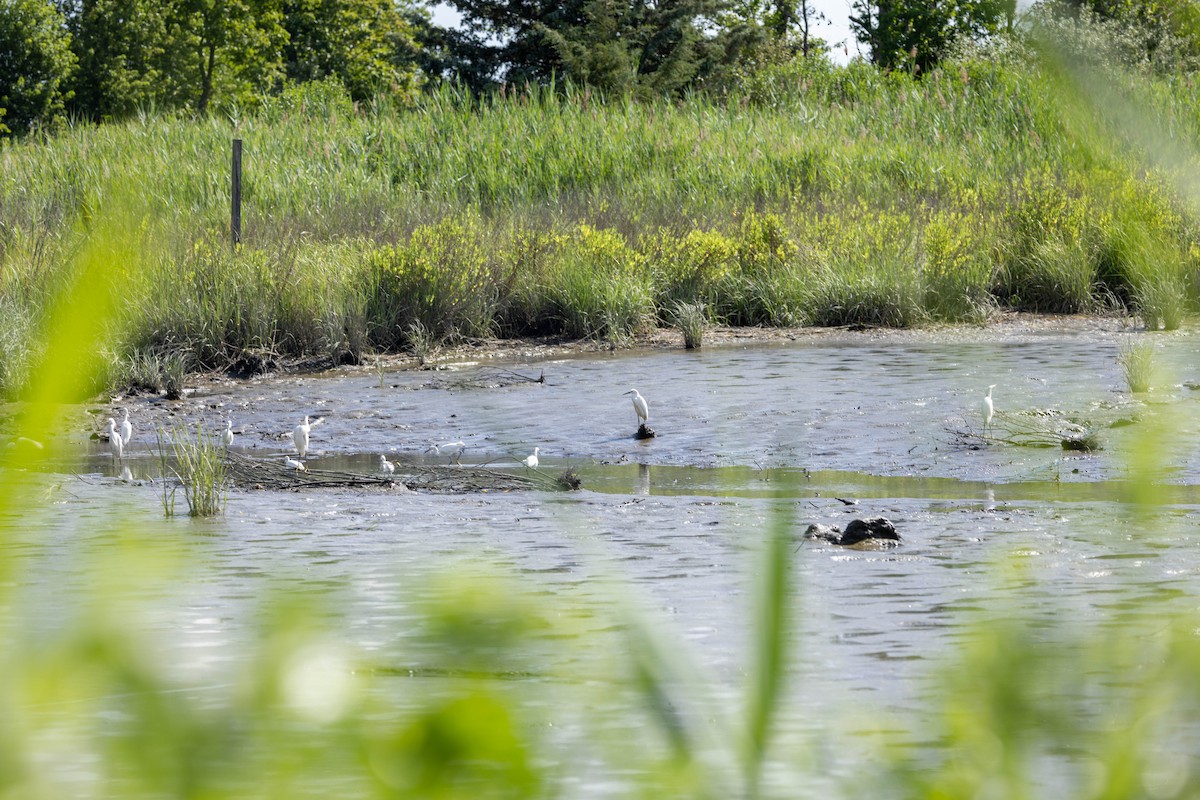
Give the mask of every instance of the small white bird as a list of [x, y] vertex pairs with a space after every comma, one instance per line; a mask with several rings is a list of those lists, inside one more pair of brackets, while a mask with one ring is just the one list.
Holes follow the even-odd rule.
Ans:
[[234, 434], [232, 430], [232, 425], [231, 420], [227, 419], [225, 428], [222, 434], [222, 440], [225, 447], [227, 448], [232, 446], [234, 441]]
[[123, 460], [124, 441], [120, 433], [117, 428], [117, 422], [112, 418], [108, 418], [109, 428], [109, 445], [114, 458], [118, 461]]
[[286, 467], [297, 472], [305, 472], [306, 468], [303, 463], [290, 457], [285, 455], [284, 458], [284, 462]]
[[535, 447], [533, 453], [525, 458], [522, 463], [529, 469], [534, 469], [538, 467], [539, 461], [538, 455], [541, 447]]
[[304, 458], [307, 452], [309, 445], [309, 439], [311, 428], [323, 422], [323, 417], [309, 423], [309, 416], [306, 415], [302, 424], [296, 426], [293, 431], [293, 441], [297, 450], [299, 457]]
[[990, 425], [994, 415], [994, 407], [992, 395], [992, 391], [996, 385], [989, 385], [987, 394], [984, 399], [985, 415], [985, 422], [984, 427], [986, 431]]
[[395, 466], [392, 462], [388, 461], [384, 454], [380, 454], [379, 458], [380, 462], [380, 472], [387, 475], [394, 474], [395, 470]]
[[466, 447], [464, 441], [457, 441], [431, 445], [425, 452], [427, 454], [444, 455], [449, 457], [451, 463], [459, 464]]
[[128, 445], [132, 437], [133, 432], [133, 428], [129, 418], [129, 413], [128, 409], [124, 409], [124, 418], [120, 425], [121, 436], [123, 445]]
[[633, 394], [632, 403], [640, 425], [648, 421], [648, 404], [644, 397], [635, 389], [631, 389], [623, 394], [628, 395]]

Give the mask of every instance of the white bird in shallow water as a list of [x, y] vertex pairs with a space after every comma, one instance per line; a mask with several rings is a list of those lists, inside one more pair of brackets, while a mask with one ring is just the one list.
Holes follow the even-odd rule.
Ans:
[[304, 458], [307, 452], [311, 428], [323, 422], [323, 418], [319, 418], [310, 423], [309, 416], [306, 415], [303, 423], [295, 427], [293, 431], [293, 441], [297, 450], [299, 457]]
[[380, 462], [380, 473], [387, 475], [394, 474], [395, 470], [395, 466], [392, 462], [388, 461], [384, 454], [380, 454], [379, 458]]
[[541, 447], [535, 447], [533, 453], [525, 458], [522, 463], [528, 468], [533, 469], [538, 467], [539, 461], [538, 455]]
[[297, 472], [305, 472], [306, 468], [303, 463], [290, 457], [285, 455], [284, 458], [284, 462], [286, 467]]
[[109, 442], [111, 451], [115, 459], [119, 461], [123, 460], [124, 441], [120, 433], [117, 428], [117, 424], [113, 418], [108, 418], [109, 428]]
[[461, 440], [457, 441], [431, 445], [425, 452], [427, 454], [444, 455], [449, 457], [451, 463], [459, 463], [466, 447], [465, 443]]
[[640, 425], [648, 421], [648, 404], [644, 397], [635, 389], [631, 389], [623, 394], [628, 395], [633, 394], [632, 402]]
[[124, 409], [124, 416], [120, 426], [122, 442], [123, 446], [128, 444], [132, 438], [133, 428], [129, 418], [129, 413], [128, 409]]
[[232, 425], [231, 420], [227, 419], [225, 428], [222, 434], [222, 440], [225, 447], [227, 448], [233, 445], [234, 439], [234, 434], [231, 425]]
[[986, 431], [990, 425], [994, 415], [994, 407], [992, 395], [992, 391], [996, 385], [989, 385], [987, 394], [984, 399], [985, 415], [985, 422], [984, 427]]

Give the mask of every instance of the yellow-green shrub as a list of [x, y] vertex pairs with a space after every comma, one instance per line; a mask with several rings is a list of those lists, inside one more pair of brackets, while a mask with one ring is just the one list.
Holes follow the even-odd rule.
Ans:
[[456, 335], [485, 336], [491, 332], [499, 301], [498, 269], [481, 224], [473, 215], [418, 227], [405, 243], [381, 247], [369, 253], [366, 260], [368, 286], [365, 313], [373, 340], [386, 347], [399, 346], [404, 331], [410, 324], [419, 323], [442, 339]]

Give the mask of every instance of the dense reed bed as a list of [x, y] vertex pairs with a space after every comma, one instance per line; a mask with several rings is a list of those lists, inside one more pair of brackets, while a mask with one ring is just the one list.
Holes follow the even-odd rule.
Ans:
[[[1177, 326], [1197, 297], [1196, 215], [1180, 176], [1195, 168], [1196, 85], [1113, 72], [1107, 86], [1134, 109], [1109, 115], [1088, 96], [1085, 84], [1019, 50], [997, 50], [960, 59], [923, 78], [800, 60], [749, 75], [737, 95], [645, 103], [601, 99], [580, 91], [510, 90], [482, 100], [444, 88], [409, 107], [355, 106], [333, 87], [310, 84], [237, 118], [146, 117], [120, 125], [78, 127], [50, 140], [19, 143], [0, 152], [0, 296], [7, 312], [0, 327], [0, 376], [8, 389], [18, 384], [32, 353], [27, 338], [98, 211], [118, 193], [140, 195], [148, 264], [130, 286], [110, 346], [115, 366], [168, 355], [196, 367], [222, 366], [249, 348], [351, 361], [367, 351], [405, 348], [414, 329], [438, 339], [553, 334], [619, 340], [671, 318], [677, 303], [702, 303], [711, 320], [738, 325], [910, 325], [982, 320], [995, 308], [1056, 312], [1131, 311], [1153, 328]], [[244, 244], [236, 254], [228, 247], [228, 154], [233, 136], [245, 140]], [[1165, 132], [1172, 148], [1150, 148], [1128, 117]]]

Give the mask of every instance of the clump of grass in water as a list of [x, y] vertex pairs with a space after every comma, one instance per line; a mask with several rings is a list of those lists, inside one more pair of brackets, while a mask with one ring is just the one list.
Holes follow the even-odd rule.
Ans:
[[1154, 367], [1153, 345], [1147, 343], [1130, 343], [1123, 345], [1118, 357], [1118, 361], [1124, 370], [1125, 378], [1131, 392], [1136, 393], [1145, 393], [1150, 390]]
[[[159, 429], [158, 436], [161, 471], [165, 479], [169, 470], [175, 474], [183, 488], [189, 516], [216, 516], [224, 512], [226, 479], [226, 464], [220, 440], [200, 424], [194, 434], [180, 427], [169, 435]], [[174, 516], [176, 487], [164, 480], [162, 500], [165, 517]], [[174, 459], [174, 468], [168, 463]]]
[[408, 325], [407, 333], [408, 346], [416, 357], [420, 366], [425, 366], [429, 358], [437, 351], [439, 344], [438, 338], [434, 332], [419, 321]]
[[672, 311], [673, 320], [683, 335], [685, 349], [700, 349], [706, 324], [706, 317], [705, 304], [701, 302], [689, 303], [680, 301], [676, 303]]
[[188, 370], [190, 359], [186, 352], [174, 351], [163, 354], [144, 351], [138, 351], [127, 357], [116, 361], [110, 369], [108, 384], [112, 390], [123, 393], [163, 393], [167, 399], [176, 400], [182, 398], [184, 381]]
[[1147, 330], [1156, 331], [1160, 329], [1177, 330], [1181, 325], [1184, 312], [1184, 291], [1168, 278], [1150, 279], [1138, 289], [1135, 306]]

